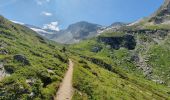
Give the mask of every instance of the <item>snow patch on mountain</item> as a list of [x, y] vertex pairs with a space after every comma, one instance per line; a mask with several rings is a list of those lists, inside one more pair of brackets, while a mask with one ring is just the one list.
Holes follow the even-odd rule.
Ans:
[[11, 22], [22, 25], [26, 25], [23, 23], [18, 21], [10, 20]]
[[29, 28], [36, 32], [40, 34], [41, 35], [45, 36], [45, 34], [53, 34], [55, 33], [44, 31], [46, 30], [35, 28]]

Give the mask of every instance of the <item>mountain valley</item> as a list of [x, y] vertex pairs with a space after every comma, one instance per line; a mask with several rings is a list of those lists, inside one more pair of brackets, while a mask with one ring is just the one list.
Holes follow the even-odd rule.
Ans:
[[[128, 23], [117, 22], [107, 27], [83, 21], [72, 24], [67, 28], [59, 31], [49, 30], [26, 24], [23, 25], [10, 21], [2, 16], [0, 16], [0, 100], [54, 100], [58, 98], [64, 98], [65, 95], [67, 100], [170, 100], [170, 25], [169, 21], [170, 9], [170, 0], [165, 0], [164, 4], [153, 14], [148, 17], [133, 23]], [[65, 93], [61, 94], [63, 90]]]

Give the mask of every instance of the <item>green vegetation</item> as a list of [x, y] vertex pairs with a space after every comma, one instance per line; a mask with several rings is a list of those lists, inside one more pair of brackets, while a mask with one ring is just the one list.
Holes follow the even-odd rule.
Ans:
[[120, 32], [105, 32], [103, 33], [99, 36], [106, 37], [110, 37], [112, 36], [117, 37], [122, 36], [126, 33]]
[[[153, 99], [160, 100], [170, 100], [170, 39], [170, 26], [168, 22], [169, 20], [169, 14], [168, 10], [169, 2], [170, 1], [166, 0], [164, 5], [152, 16], [142, 20], [138, 23], [132, 26], [128, 26], [120, 28], [117, 32], [112, 32], [111, 29], [106, 31], [98, 37], [94, 39], [86, 40], [74, 45], [70, 46], [71, 49], [74, 55], [78, 55], [79, 52], [79, 56], [75, 56], [74, 58], [79, 60], [76, 63], [74, 74], [74, 86], [76, 90], [74, 95], [73, 100], [119, 100], [149, 100]], [[99, 41], [98, 42], [98, 38], [105, 37], [107, 42], [114, 45], [114, 42], [107, 40], [109, 39], [122, 36], [127, 33], [134, 35], [136, 41], [136, 45], [135, 49], [131, 50], [127, 50], [126, 48], [120, 48], [116, 50], [106, 43]], [[108, 64], [108, 67], [104, 66]]]
[[26, 27], [20, 25], [14, 24], [11, 22], [2, 17], [0, 17], [0, 64], [3, 64], [5, 71], [9, 76], [5, 77], [0, 83], [0, 100], [20, 100], [18, 99], [27, 100], [48, 100], [52, 99], [56, 92], [60, 82], [62, 79], [64, 74], [67, 69], [67, 63], [68, 59], [66, 55], [60, 51], [62, 47], [53, 42], [47, 40], [40, 36], [36, 33]]
[[[169, 73], [169, 54], [169, 46], [168, 46], [170, 42], [167, 42], [169, 37], [159, 40], [163, 44], [155, 43], [159, 41], [154, 41], [154, 39], [151, 35], [143, 33], [145, 34], [138, 34], [134, 36], [138, 44], [134, 50], [129, 50], [125, 48], [121, 48], [117, 50], [113, 49], [108, 45], [102, 42], [98, 41], [98, 37], [94, 38], [83, 41], [77, 44], [72, 45], [69, 47], [73, 61], [75, 61], [74, 77], [73, 78], [74, 83], [75, 93], [72, 100], [113, 100], [113, 99], [117, 100], [121, 99], [130, 100], [136, 100], [165, 99], [169, 99], [170, 95], [169, 93], [170, 89], [168, 88], [170, 79], [168, 79]], [[158, 78], [159, 81], [155, 81], [155, 78], [148, 80], [143, 71], [138, 66], [137, 61], [139, 58], [133, 58], [137, 55], [139, 57], [140, 54], [144, 60], [147, 54], [147, 59], [146, 64], [152, 66], [153, 70], [151, 76], [162, 76], [163, 82], [162, 84]], [[117, 37], [116, 33], [103, 33], [99, 38], [104, 37]], [[103, 48], [94, 52], [92, 48], [97, 48]], [[159, 55], [163, 56], [158, 60]]]
[[147, 25], [147, 19], [133, 26], [127, 26], [120, 28], [118, 32], [112, 32], [112, 30], [107, 31], [100, 35], [93, 38], [84, 40], [79, 43], [71, 45], [67, 45], [64, 47], [51, 41], [47, 40], [28, 28], [11, 22], [4, 18], [0, 16], [0, 72], [7, 76], [5, 77], [0, 77], [0, 100], [52, 100], [67, 69], [68, 58], [72, 59], [74, 62], [73, 86], [75, 90], [73, 97], [73, 100], [150, 100], [154, 99], [159, 100], [170, 100], [170, 61], [169, 63], [170, 55], [170, 47], [169, 25]]
[[116, 99], [137, 100], [156, 99], [168, 99], [168, 92], [169, 90], [163, 86], [157, 84], [153, 82], [146, 80], [142, 78], [136, 77], [132, 75], [127, 75], [129, 79], [125, 79], [121, 77], [116, 73], [114, 73], [101, 67], [94, 64], [88, 61], [84, 60], [80, 58], [79, 62], [75, 62], [74, 77], [73, 76], [74, 83], [73, 85], [76, 90], [74, 91], [76, 91], [73, 97], [73, 100], [111, 100]]
[[148, 63], [154, 68], [153, 72], [154, 76], [152, 77], [155, 77], [155, 81], [160, 80], [165, 84], [168, 86], [170, 86], [170, 73], [169, 75], [170, 69], [170, 64], [169, 60], [170, 56], [169, 53], [170, 55], [170, 46], [169, 48], [170, 43], [170, 39], [169, 36], [166, 40], [166, 41], [163, 42], [158, 45], [153, 45], [147, 54], [151, 56], [149, 56], [149, 61]]
[[162, 25], [158, 24], [160, 25], [144, 25], [144, 28], [147, 29], [155, 30], [156, 29], [169, 29], [170, 25], [168, 24], [160, 24]]

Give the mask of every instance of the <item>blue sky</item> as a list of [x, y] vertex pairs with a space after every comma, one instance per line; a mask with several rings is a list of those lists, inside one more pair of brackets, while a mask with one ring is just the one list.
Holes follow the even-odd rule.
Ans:
[[80, 21], [86, 21], [106, 26], [111, 24], [114, 22], [132, 22], [143, 17], [149, 16], [150, 15], [157, 9], [158, 9], [163, 2], [163, 0], [0, 0], [0, 14], [11, 20], [13, 20], [33, 25], [41, 27], [52, 28], [57, 29], [57, 27], [64, 28], [65, 28], [70, 24]]

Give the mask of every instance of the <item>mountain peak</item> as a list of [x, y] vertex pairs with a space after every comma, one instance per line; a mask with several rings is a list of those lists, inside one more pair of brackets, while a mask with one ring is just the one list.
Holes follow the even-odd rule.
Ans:
[[96, 27], [101, 27], [101, 25], [90, 23], [86, 21], [82, 21], [69, 25], [68, 29], [73, 29], [79, 27], [83, 28]]
[[170, 0], [165, 0], [165, 1], [161, 7], [153, 14], [153, 17], [152, 15], [149, 21], [152, 22], [156, 23], [154, 24], [159, 24], [167, 22], [166, 23], [168, 22], [166, 21], [170, 21], [169, 18], [170, 20]]

